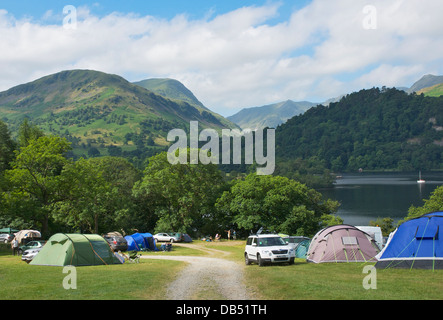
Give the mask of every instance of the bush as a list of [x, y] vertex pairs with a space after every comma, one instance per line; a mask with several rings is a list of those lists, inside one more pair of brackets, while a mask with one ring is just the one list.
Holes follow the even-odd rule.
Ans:
[[11, 244], [9, 243], [0, 243], [0, 254], [8, 254], [6, 253], [10, 254], [12, 253]]

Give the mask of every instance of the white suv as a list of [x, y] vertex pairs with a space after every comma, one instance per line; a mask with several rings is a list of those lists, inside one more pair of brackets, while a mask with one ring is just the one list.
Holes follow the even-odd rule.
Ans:
[[261, 234], [257, 235], [253, 235], [249, 236], [246, 243], [244, 256], [246, 265], [248, 265], [255, 261], [259, 266], [263, 266], [266, 262], [275, 263], [287, 262], [290, 264], [294, 264], [295, 254], [295, 250], [287, 245], [281, 237], [275, 234]]

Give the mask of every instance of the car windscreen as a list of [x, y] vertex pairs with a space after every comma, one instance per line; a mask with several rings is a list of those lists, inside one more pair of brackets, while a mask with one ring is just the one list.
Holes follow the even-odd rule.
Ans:
[[286, 245], [285, 241], [282, 238], [278, 237], [265, 237], [263, 238], [258, 238], [258, 246], [262, 246], [260, 247], [267, 246], [275, 246]]

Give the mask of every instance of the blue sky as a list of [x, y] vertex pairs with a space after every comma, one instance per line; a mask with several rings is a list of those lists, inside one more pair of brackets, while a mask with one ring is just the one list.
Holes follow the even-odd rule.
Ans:
[[[410, 86], [424, 74], [443, 74], [443, 37], [442, 0], [426, 0], [426, 7], [421, 0], [279, 0], [252, 1], [214, 0], [119, 1], [115, 0], [62, 2], [58, 0], [24, 1], [3, 0], [0, 4], [0, 71], [0, 91], [60, 71], [70, 69], [91, 69], [121, 75], [131, 82], [149, 78], [173, 78], [182, 82], [209, 108], [225, 116], [238, 112], [241, 108], [264, 105], [285, 100], [321, 102], [333, 97], [374, 86]], [[71, 4], [75, 9], [76, 24], [67, 29], [63, 7]]]
[[[56, 11], [61, 11], [65, 5], [72, 5], [78, 7], [83, 6], [87, 6], [91, 8], [91, 12], [100, 16], [104, 16], [113, 12], [130, 13], [136, 13], [140, 15], [149, 15], [166, 19], [172, 19], [178, 14], [186, 14], [192, 19], [199, 19], [205, 17], [210, 13], [217, 15], [229, 12], [244, 6], [255, 6], [265, 4], [270, 1], [242, 0], [192, 0], [188, 1], [180, 0], [165, 0], [161, 1], [155, 0], [129, 0], [125, 1], [117, 0], [91, 1], [84, 1], [72, 0], [65, 2], [58, 0], [34, 1], [36, 0], [2, 0], [0, 7], [15, 15], [17, 18], [24, 17], [32, 17], [38, 20], [49, 10]], [[294, 1], [285, 1], [275, 2], [281, 4], [281, 10], [279, 10], [279, 15], [274, 22], [285, 21], [293, 8], [305, 6], [311, 0], [298, 0]]]

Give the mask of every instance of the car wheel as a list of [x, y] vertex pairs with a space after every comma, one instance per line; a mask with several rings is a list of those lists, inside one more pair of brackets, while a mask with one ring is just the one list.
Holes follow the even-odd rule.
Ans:
[[251, 262], [248, 257], [248, 255], [246, 252], [244, 256], [245, 256], [245, 263], [246, 265], [250, 265], [251, 263]]
[[260, 267], [263, 267], [264, 266], [264, 262], [261, 258], [260, 254], [257, 255], [257, 260]]

